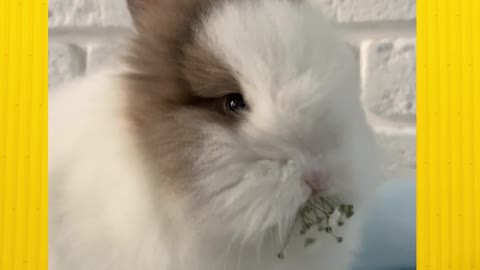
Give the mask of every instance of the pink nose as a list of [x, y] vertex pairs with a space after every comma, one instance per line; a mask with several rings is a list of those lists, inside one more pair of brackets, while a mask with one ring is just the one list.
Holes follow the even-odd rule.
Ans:
[[322, 168], [314, 168], [316, 169], [311, 169], [307, 171], [304, 175], [304, 179], [311, 189], [313, 194], [316, 194], [326, 189], [328, 180], [329, 180], [330, 176], [326, 170]]

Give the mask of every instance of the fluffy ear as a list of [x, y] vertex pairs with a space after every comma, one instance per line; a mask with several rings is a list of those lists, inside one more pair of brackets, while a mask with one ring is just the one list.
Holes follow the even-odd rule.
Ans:
[[175, 32], [179, 26], [184, 25], [193, 20], [197, 13], [201, 11], [204, 6], [208, 6], [213, 2], [218, 0], [126, 0], [128, 8], [135, 26], [138, 31], [147, 30], [150, 32], [166, 32], [175, 33]]
[[156, 1], [161, 1], [159, 0], [127, 0], [127, 5], [131, 16], [134, 23], [137, 28], [139, 27], [142, 16], [146, 11], [154, 5]]

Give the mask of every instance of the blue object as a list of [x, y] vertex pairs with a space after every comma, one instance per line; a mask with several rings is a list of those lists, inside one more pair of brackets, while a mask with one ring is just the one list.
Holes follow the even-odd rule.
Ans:
[[366, 222], [363, 229], [363, 236], [361, 240], [361, 247], [351, 270], [412, 270], [416, 269], [416, 181], [409, 179], [410, 180], [389, 181], [380, 189], [372, 210], [368, 213]]

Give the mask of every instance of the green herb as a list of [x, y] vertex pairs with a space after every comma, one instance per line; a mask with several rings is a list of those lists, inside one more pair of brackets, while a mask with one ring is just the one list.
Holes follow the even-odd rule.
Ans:
[[313, 245], [316, 241], [316, 239], [311, 237], [309, 237], [305, 239], [305, 242], [304, 247], [307, 247]]
[[[353, 205], [345, 204], [336, 198], [332, 197], [311, 197], [299, 211], [297, 218], [301, 225], [300, 234], [305, 235], [310, 229], [315, 228], [319, 231], [323, 231], [331, 235], [336, 239], [339, 244], [344, 239], [334, 234], [333, 229], [330, 224], [334, 221], [337, 226], [343, 226], [346, 220], [353, 216], [354, 212]], [[278, 259], [284, 259], [285, 255], [284, 252], [290, 236], [293, 232], [289, 232], [287, 239], [278, 255]], [[316, 239], [308, 236], [305, 240], [304, 246], [307, 247], [313, 245], [316, 241]], [[333, 215], [337, 210], [340, 216], [336, 220], [332, 220]]]

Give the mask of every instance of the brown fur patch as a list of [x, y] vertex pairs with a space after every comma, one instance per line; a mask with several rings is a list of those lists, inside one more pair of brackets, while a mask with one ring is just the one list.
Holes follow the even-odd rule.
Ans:
[[191, 180], [195, 178], [194, 163], [204, 139], [200, 131], [202, 126], [213, 123], [227, 129], [232, 129], [239, 118], [224, 112], [225, 94], [242, 91], [239, 85], [229, 70], [205, 48], [195, 40], [194, 29], [199, 26], [200, 17], [208, 13], [208, 10], [219, 1], [197, 0], [130, 0], [129, 4], [138, 32], [133, 38], [126, 60], [132, 70], [124, 75], [128, 86], [128, 115], [141, 145], [161, 180], [166, 182], [177, 191], [184, 191], [191, 187]]

